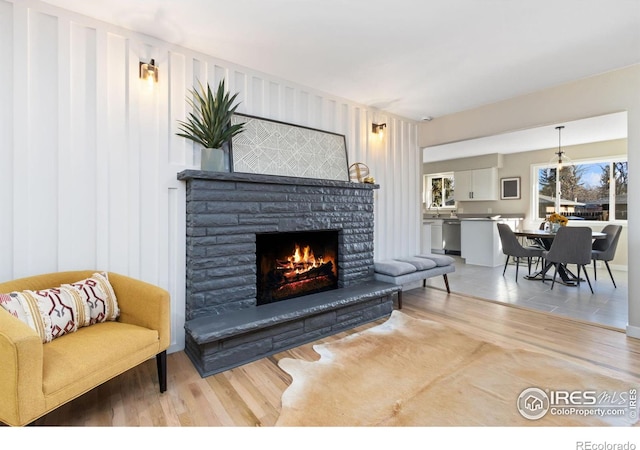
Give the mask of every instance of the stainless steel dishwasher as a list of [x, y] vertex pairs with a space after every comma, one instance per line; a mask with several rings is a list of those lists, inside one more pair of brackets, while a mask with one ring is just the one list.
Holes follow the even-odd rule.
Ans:
[[443, 247], [445, 254], [461, 255], [461, 231], [460, 220], [454, 219], [447, 219], [443, 221], [442, 229], [443, 237]]

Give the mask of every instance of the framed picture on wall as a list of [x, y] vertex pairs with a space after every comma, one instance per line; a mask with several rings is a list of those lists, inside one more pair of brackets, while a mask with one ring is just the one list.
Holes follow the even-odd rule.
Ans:
[[232, 171], [237, 172], [345, 181], [350, 180], [345, 136], [330, 132], [248, 115], [236, 113], [231, 118], [231, 124], [244, 123], [244, 131], [233, 138], [231, 143]]
[[510, 178], [501, 178], [501, 199], [520, 199], [520, 177], [512, 177]]

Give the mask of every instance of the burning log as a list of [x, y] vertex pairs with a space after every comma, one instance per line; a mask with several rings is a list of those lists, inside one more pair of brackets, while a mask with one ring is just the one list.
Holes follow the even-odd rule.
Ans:
[[274, 258], [266, 261], [263, 259], [261, 265], [262, 274], [258, 284], [259, 301], [263, 304], [284, 299], [337, 287], [337, 268], [332, 258], [321, 254], [316, 256], [310, 245], [301, 246], [295, 243], [295, 250], [288, 256]]
[[307, 270], [302, 271], [298, 271], [294, 269], [283, 269], [282, 274], [286, 283], [314, 278], [322, 276], [328, 276], [333, 274], [333, 264], [330, 260], [329, 262], [320, 265], [320, 266], [311, 268]]

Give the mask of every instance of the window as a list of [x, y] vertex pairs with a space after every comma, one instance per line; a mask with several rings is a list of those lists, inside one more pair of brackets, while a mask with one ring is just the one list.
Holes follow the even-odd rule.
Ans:
[[[565, 166], [560, 169], [560, 213], [572, 219], [581, 220], [608, 221], [613, 220], [627, 220], [627, 196], [628, 166], [626, 158], [617, 158], [609, 161], [577, 162]], [[556, 188], [556, 177], [557, 167], [552, 165], [534, 167], [534, 174], [537, 179], [536, 217], [543, 219], [555, 210]]]
[[425, 175], [425, 202], [427, 209], [436, 208], [455, 208], [454, 189], [454, 175], [453, 172]]

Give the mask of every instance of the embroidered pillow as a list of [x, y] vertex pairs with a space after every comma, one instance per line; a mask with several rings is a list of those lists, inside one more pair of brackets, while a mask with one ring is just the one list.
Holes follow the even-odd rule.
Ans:
[[90, 321], [89, 325], [102, 322], [116, 320], [119, 315], [119, 309], [115, 293], [109, 281], [107, 273], [94, 273], [91, 277], [65, 286], [69, 286], [78, 290], [84, 302], [86, 302], [89, 308]]
[[27, 324], [38, 333], [43, 343], [48, 342], [65, 334], [75, 332], [79, 328], [89, 324], [89, 307], [83, 299], [77, 289], [65, 286], [35, 291], [28, 290], [6, 294], [0, 294], [0, 305], [10, 313]]
[[96, 323], [115, 320], [119, 315], [119, 309], [115, 294], [106, 273], [94, 273], [91, 277], [69, 284], [64, 284], [59, 287], [35, 291], [28, 290], [0, 295], [0, 306], [35, 330], [41, 338], [44, 344], [65, 334], [75, 332], [80, 327], [92, 325]]

